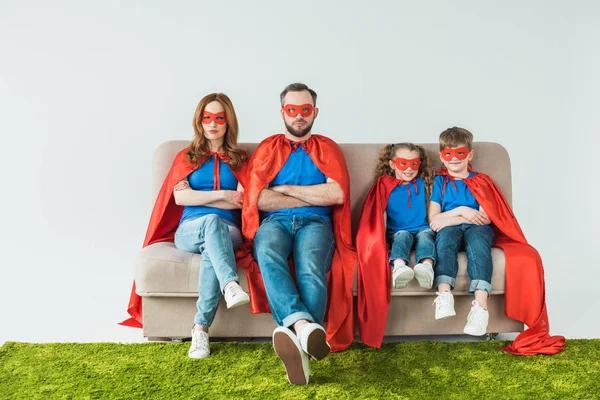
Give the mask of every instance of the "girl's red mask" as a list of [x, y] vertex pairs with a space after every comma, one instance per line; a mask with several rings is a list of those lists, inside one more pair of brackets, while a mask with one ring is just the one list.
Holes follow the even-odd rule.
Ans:
[[314, 107], [310, 104], [297, 105], [295, 104], [286, 104], [283, 108], [284, 111], [289, 117], [294, 118], [299, 114], [303, 117], [307, 117], [311, 115], [314, 109]]
[[413, 170], [418, 171], [420, 167], [421, 163], [421, 162], [420, 158], [407, 159], [398, 157], [393, 160], [392, 160], [398, 169], [402, 171], [406, 170], [410, 167]]
[[224, 111], [223, 112], [213, 113], [207, 111], [203, 111], [202, 118], [202, 123], [205, 124], [209, 124], [214, 121], [216, 123], [220, 125], [224, 125], [226, 122], [226, 115]]
[[444, 160], [449, 161], [450, 161], [455, 157], [460, 160], [464, 160], [468, 157], [470, 150], [465, 146], [462, 147], [454, 149], [449, 148], [445, 148], [441, 150], [440, 154]]

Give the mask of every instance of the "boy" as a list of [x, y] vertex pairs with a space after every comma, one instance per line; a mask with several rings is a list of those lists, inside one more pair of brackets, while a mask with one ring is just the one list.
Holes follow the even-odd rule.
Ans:
[[475, 297], [464, 328], [464, 333], [480, 337], [486, 333], [489, 317], [487, 306], [488, 297], [492, 290], [491, 281], [493, 267], [491, 253], [491, 247], [495, 240], [495, 235], [490, 219], [473, 195], [463, 180], [475, 176], [470, 170], [470, 162], [475, 154], [472, 149], [473, 135], [466, 129], [454, 127], [443, 131], [439, 136], [440, 158], [444, 166], [435, 178], [428, 213], [431, 228], [437, 232], [436, 243], [438, 258], [435, 270], [434, 286], [437, 287], [435, 318], [440, 319], [455, 316], [454, 301], [451, 291], [454, 287], [458, 269], [457, 252], [462, 249], [466, 250], [468, 262], [467, 271], [471, 281], [469, 290]]

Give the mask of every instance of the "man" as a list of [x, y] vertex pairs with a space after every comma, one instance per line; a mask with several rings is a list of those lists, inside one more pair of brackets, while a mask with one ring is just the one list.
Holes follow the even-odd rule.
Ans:
[[[321, 361], [331, 350], [329, 340], [334, 350], [344, 350], [353, 341], [352, 300], [352, 280], [356, 259], [351, 237], [349, 177], [341, 149], [331, 139], [310, 133], [319, 111], [316, 107], [317, 94], [304, 84], [294, 83], [286, 87], [280, 96], [285, 133], [272, 136], [264, 140], [256, 149], [249, 163], [248, 172], [249, 183], [244, 206], [243, 228], [245, 239], [254, 240], [253, 256], [258, 263], [270, 310], [278, 326], [273, 332], [273, 342], [275, 350], [285, 366], [289, 382], [293, 384], [308, 384], [308, 356]], [[327, 311], [328, 325], [327, 334], [322, 325]], [[288, 265], [290, 255], [293, 261], [293, 268]], [[330, 305], [327, 309], [329, 287]], [[258, 293], [251, 288], [251, 295]]]

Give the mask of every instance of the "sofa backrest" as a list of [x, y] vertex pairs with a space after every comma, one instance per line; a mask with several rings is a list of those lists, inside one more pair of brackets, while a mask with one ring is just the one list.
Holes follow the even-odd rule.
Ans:
[[[374, 173], [379, 153], [384, 144], [373, 144], [354, 143], [350, 144], [339, 144], [345, 156], [351, 179], [351, 197], [353, 230], [355, 230], [365, 198], [374, 181]], [[505, 148], [499, 144], [488, 142], [475, 142], [473, 146], [475, 154], [472, 164], [474, 170], [488, 174], [501, 189], [508, 202], [512, 207], [511, 169], [509, 156]], [[155, 152], [153, 161], [152, 184], [152, 197], [154, 201], [177, 153], [189, 145], [189, 141], [178, 140], [166, 142], [160, 145]], [[439, 148], [437, 143], [420, 144], [426, 149], [433, 166], [437, 170], [441, 165], [438, 154]], [[257, 143], [240, 143], [251, 154], [256, 147]]]

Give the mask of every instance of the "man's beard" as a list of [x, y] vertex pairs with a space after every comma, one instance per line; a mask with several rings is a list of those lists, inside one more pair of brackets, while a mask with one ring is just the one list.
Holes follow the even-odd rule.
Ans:
[[286, 127], [288, 132], [294, 136], [299, 138], [304, 137], [307, 133], [311, 131], [314, 122], [309, 125], [307, 125], [303, 128], [296, 128], [292, 126], [294, 125], [288, 125], [286, 122], [285, 125]]

